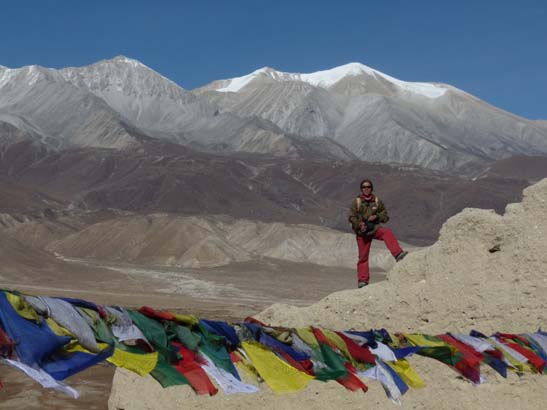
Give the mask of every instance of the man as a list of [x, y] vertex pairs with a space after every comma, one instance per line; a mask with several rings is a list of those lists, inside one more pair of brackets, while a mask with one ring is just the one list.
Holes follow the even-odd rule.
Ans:
[[361, 194], [353, 200], [350, 211], [349, 220], [356, 235], [359, 256], [358, 257], [357, 267], [358, 289], [368, 285], [370, 277], [369, 270], [369, 257], [370, 247], [373, 239], [382, 240], [398, 263], [409, 253], [402, 250], [393, 232], [388, 228], [379, 225], [382, 223], [387, 223], [389, 219], [388, 213], [383, 203], [378, 197], [373, 194], [373, 184], [369, 179], [365, 179], [360, 183]]

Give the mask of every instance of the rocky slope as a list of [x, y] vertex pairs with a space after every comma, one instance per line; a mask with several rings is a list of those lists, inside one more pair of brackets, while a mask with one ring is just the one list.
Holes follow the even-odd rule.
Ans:
[[535, 183], [546, 177], [547, 173], [547, 157], [539, 156], [516, 156], [498, 161], [493, 164], [477, 176], [479, 178], [489, 177], [498, 178], [502, 178], [519, 179], [527, 181], [531, 184]]

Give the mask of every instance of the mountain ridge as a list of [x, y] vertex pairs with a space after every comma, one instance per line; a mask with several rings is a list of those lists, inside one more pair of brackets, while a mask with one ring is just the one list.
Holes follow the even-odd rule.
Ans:
[[241, 77], [237, 77], [223, 80], [217, 80], [202, 88], [210, 89], [220, 92], [236, 92], [240, 91], [251, 82], [255, 79], [262, 76], [267, 77], [275, 81], [299, 81], [323, 88], [328, 88], [333, 87], [339, 82], [349, 77], [358, 77], [364, 75], [372, 77], [378, 77], [382, 80], [387, 81], [405, 91], [422, 95], [431, 98], [437, 98], [444, 94], [447, 87], [437, 83], [411, 82], [402, 81], [360, 63], [353, 62], [329, 69], [308, 73], [292, 73], [279, 71], [270, 67], [263, 67], [248, 74]]
[[[218, 80], [197, 89], [187, 90], [136, 60], [121, 56], [82, 67], [71, 67], [58, 70], [32, 66], [16, 69], [0, 68], [0, 117], [6, 118], [15, 126], [41, 133], [43, 141], [61, 149], [70, 146], [90, 146], [115, 149], [124, 149], [138, 144], [139, 136], [191, 146], [198, 150], [227, 153], [245, 152], [289, 156], [322, 153], [328, 158], [417, 165], [432, 169], [456, 171], [486, 165], [490, 162], [514, 155], [547, 155], [547, 129], [542, 122], [528, 120], [499, 109], [461, 90], [446, 84], [402, 81], [359, 63], [353, 63], [313, 73], [286, 73], [265, 67], [245, 76], [227, 80]], [[316, 144], [322, 138], [322, 150], [305, 149]], [[231, 87], [238, 92], [214, 91]]]

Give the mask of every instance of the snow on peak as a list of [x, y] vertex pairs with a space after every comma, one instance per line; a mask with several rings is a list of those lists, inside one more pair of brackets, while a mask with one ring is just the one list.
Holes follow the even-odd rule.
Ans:
[[119, 55], [110, 60], [103, 60], [102, 62], [107, 64], [112, 62], [115, 63], [121, 63], [129, 66], [129, 69], [138, 69], [143, 70], [147, 73], [152, 74], [178, 88], [182, 88], [173, 81], [157, 72], [146, 65], [137, 60], [129, 58], [123, 55]]
[[127, 57], [122, 55], [120, 55], [115, 57], [110, 61], [117, 62], [127, 64], [135, 68], [140, 67], [142, 67], [149, 68], [140, 62], [140, 61], [133, 59]]
[[122, 55], [109, 59], [105, 59], [90, 65], [81, 67], [70, 67], [59, 70], [65, 80], [79, 87], [85, 86], [101, 97], [99, 90], [107, 91], [112, 90], [119, 92], [134, 93], [149, 92], [153, 95], [161, 94], [178, 93], [183, 89], [174, 82], [139, 61]]
[[354, 62], [330, 69], [309, 73], [290, 73], [278, 71], [268, 67], [264, 67], [244, 76], [221, 81], [221, 88], [216, 89], [216, 91], [223, 92], [238, 92], [256, 78], [263, 77], [268, 77], [277, 81], [302, 81], [318, 87], [328, 88], [345, 78], [366, 75], [384, 79], [392, 84], [402, 92], [421, 95], [430, 98], [437, 98], [441, 96], [446, 92], [446, 88], [431, 83], [411, 82], [402, 81], [371, 68], [363, 64]]
[[16, 69], [12, 69], [2, 66], [0, 66], [0, 88], [1, 88], [6, 84], [13, 78], [16, 73]]
[[26, 81], [29, 86], [33, 86], [38, 81], [40, 77], [44, 75], [44, 70], [49, 70], [37, 65], [31, 65], [25, 66], [15, 69], [11, 69], [0, 65], [0, 88], [1, 88], [17, 76], [21, 74]]
[[400, 80], [383, 73], [376, 71], [377, 75], [381, 76], [396, 86], [402, 91], [407, 93], [416, 94], [430, 98], [434, 99], [440, 97], [445, 94], [448, 88], [447, 87], [430, 83], [420, 82], [408, 82]]
[[32, 66], [28, 66], [28, 74], [27, 76], [28, 80], [28, 84], [29, 86], [33, 86], [38, 80], [40, 76], [40, 72], [39, 67], [35, 65], [30, 65]]
[[350, 63], [327, 70], [318, 71], [313, 73], [305, 74], [295, 74], [300, 80], [311, 84], [317, 86], [328, 88], [348, 76], [358, 76], [364, 74], [373, 75], [377, 72], [369, 67], [359, 63]]
[[373, 70], [361, 64], [355, 63], [352, 63], [329, 70], [321, 71], [308, 74], [281, 72], [269, 67], [264, 67], [254, 71], [247, 75], [223, 81], [224, 87], [215, 90], [221, 92], [236, 92], [240, 90], [257, 77], [268, 77], [277, 81], [302, 81], [317, 86], [324, 87], [328, 87], [339, 81], [344, 77], [351, 75], [358, 75], [366, 72], [371, 73]]
[[270, 75], [273, 73], [277, 73], [277, 71], [268, 67], [263, 67], [247, 75], [240, 77], [233, 78], [228, 80], [224, 80], [221, 82], [225, 85], [223, 87], [216, 89], [216, 91], [223, 92], [237, 92], [243, 88], [253, 80], [258, 77], [264, 75], [269, 76], [274, 79], [277, 79], [275, 75]]

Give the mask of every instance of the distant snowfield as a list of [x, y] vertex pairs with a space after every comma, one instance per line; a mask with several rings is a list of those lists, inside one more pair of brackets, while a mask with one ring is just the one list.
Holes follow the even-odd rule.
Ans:
[[261, 68], [245, 76], [224, 80], [224, 86], [215, 90], [219, 92], [238, 92], [255, 79], [260, 76], [267, 76], [277, 81], [302, 81], [318, 87], [328, 88], [345, 78], [351, 76], [359, 76], [365, 74], [371, 76], [381, 77], [401, 89], [401, 91], [416, 94], [430, 98], [438, 98], [445, 94], [446, 88], [436, 85], [428, 83], [402, 81], [378, 71], [360, 63], [351, 63], [331, 69], [319, 71], [311, 73], [293, 73], [281, 72], [268, 67]]

